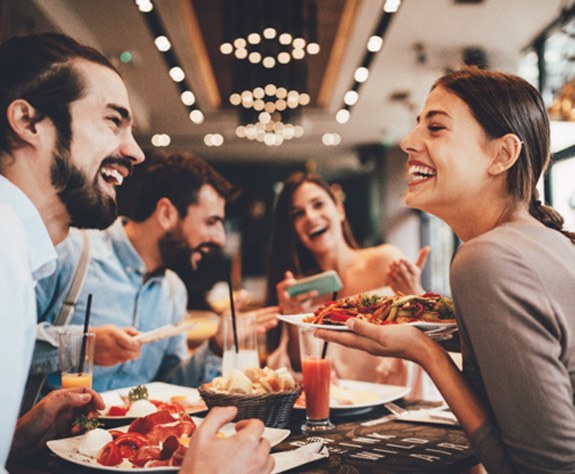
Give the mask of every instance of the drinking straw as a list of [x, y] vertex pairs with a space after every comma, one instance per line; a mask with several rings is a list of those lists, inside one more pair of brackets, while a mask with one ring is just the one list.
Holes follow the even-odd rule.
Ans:
[[[324, 359], [326, 356], [327, 351], [328, 347], [328, 342], [326, 341], [325, 340], [322, 350], [321, 358]], [[337, 300], [338, 294], [337, 290], [332, 293], [332, 301], [333, 301]]]
[[92, 298], [92, 293], [88, 294], [87, 304], [84, 323], [83, 331], [83, 335], [80, 356], [80, 360], [78, 376], [82, 374], [84, 369], [84, 364], [86, 352], [87, 338], [88, 338], [89, 322], [91, 310]]
[[235, 353], [237, 354], [239, 351], [239, 347], [237, 331], [236, 318], [234, 302], [232, 281], [231, 274], [231, 264], [230, 268], [227, 274], [227, 279], [229, 291], [230, 306], [231, 312], [232, 324], [234, 343]]

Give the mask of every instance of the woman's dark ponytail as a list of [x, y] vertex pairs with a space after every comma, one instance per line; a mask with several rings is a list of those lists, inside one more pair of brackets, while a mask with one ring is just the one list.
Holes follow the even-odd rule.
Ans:
[[564, 220], [562, 216], [553, 208], [544, 204], [539, 200], [533, 197], [530, 202], [529, 209], [530, 214], [547, 227], [557, 230], [566, 236], [575, 244], [575, 233], [567, 231], [563, 228]]

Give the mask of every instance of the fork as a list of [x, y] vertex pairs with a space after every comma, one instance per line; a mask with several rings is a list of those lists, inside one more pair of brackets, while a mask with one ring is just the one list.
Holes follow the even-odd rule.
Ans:
[[409, 411], [392, 402], [384, 403], [384, 407], [391, 413], [382, 417], [371, 420], [361, 423], [361, 426], [365, 426], [367, 427], [372, 426], [394, 420], [403, 413]]

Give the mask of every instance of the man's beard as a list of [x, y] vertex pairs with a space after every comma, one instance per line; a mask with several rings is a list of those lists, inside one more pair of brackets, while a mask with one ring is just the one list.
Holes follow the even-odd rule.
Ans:
[[182, 235], [181, 228], [178, 226], [177, 230], [168, 232], [160, 238], [158, 245], [163, 267], [171, 269], [180, 275], [188, 275], [195, 270], [192, 260], [193, 249], [191, 249]]
[[174, 271], [179, 275], [189, 275], [195, 271], [196, 267], [192, 261], [192, 257], [194, 253], [199, 252], [205, 254], [218, 247], [211, 243], [203, 243], [194, 248], [190, 247], [183, 235], [180, 223], [174, 231], [167, 232], [159, 241], [159, 248], [160, 254], [164, 268], [168, 268]]
[[[81, 228], [105, 229], [113, 223], [118, 214], [118, 208], [116, 200], [112, 197], [105, 194], [99, 186], [99, 171], [90, 185], [86, 174], [71, 162], [69, 150], [58, 144], [53, 155], [53, 161], [51, 169], [51, 182], [58, 190], [58, 196], [66, 208], [71, 220], [71, 225]], [[132, 162], [126, 158], [119, 158], [109, 157], [103, 160], [102, 164], [118, 162], [132, 170]]]

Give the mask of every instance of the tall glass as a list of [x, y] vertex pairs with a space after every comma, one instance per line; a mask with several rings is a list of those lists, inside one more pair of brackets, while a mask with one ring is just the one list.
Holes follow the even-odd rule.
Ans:
[[330, 406], [329, 408], [330, 396], [331, 360], [326, 357], [322, 358], [322, 354], [324, 345], [324, 341], [314, 336], [315, 329], [307, 327], [299, 327], [299, 339], [301, 360], [306, 406], [306, 422], [301, 426], [302, 432], [313, 433], [324, 432], [332, 430], [336, 426], [329, 421]]
[[243, 371], [248, 368], [259, 368], [259, 358], [257, 344], [256, 319], [255, 315], [237, 315], [236, 321], [238, 349], [237, 353], [234, 341], [233, 327], [231, 315], [225, 315], [223, 321], [223, 330], [224, 342], [222, 364], [222, 375], [225, 377], [229, 376], [233, 368]]
[[59, 351], [61, 371], [62, 388], [83, 387], [91, 388], [92, 384], [95, 341], [96, 336], [95, 333], [83, 333], [81, 330], [75, 331], [70, 330], [59, 334]]

